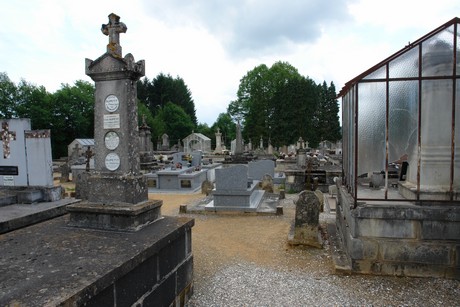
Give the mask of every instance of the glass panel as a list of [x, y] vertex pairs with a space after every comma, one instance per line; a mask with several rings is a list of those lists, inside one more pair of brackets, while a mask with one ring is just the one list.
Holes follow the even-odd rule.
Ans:
[[456, 64], [456, 75], [459, 76], [460, 74], [460, 29], [459, 31], [460, 27], [459, 26], [460, 24], [458, 24], [457, 27], [456, 40], [457, 38], [457, 45]]
[[449, 191], [450, 186], [451, 153], [452, 131], [452, 110], [453, 84], [452, 80], [426, 80], [422, 82], [422, 91], [421, 95], [422, 99], [421, 122], [421, 161], [420, 176], [421, 198], [431, 198], [423, 195], [423, 191]]
[[359, 198], [373, 198], [384, 199], [384, 192], [382, 186], [384, 186], [384, 176], [380, 173], [385, 170], [385, 150], [386, 138], [385, 134], [386, 118], [386, 82], [374, 82], [370, 83], [359, 84], [358, 93], [358, 157], [358, 174], [359, 178], [358, 195]]
[[358, 84], [353, 87], [353, 94], [351, 102], [350, 117], [352, 125], [349, 133], [351, 141], [350, 144], [350, 158], [351, 158], [348, 162], [350, 165], [350, 176], [352, 184], [352, 194], [356, 199], [357, 195], [355, 193], [355, 185], [356, 173], [355, 168], [356, 164], [355, 162], [357, 153], [356, 152], [356, 142], [357, 142], [356, 138], [357, 136], [355, 132], [356, 120], [356, 106], [358, 103], [356, 95], [358, 88]]
[[456, 80], [456, 91], [455, 122], [455, 148], [454, 169], [454, 191], [460, 194], [460, 80]]
[[343, 138], [343, 165], [345, 174], [344, 180], [346, 184], [348, 191], [350, 191], [353, 197], [354, 191], [354, 137], [354, 109], [355, 91], [356, 85], [354, 85], [347, 94], [344, 100], [343, 117], [343, 127], [344, 131]]
[[384, 66], [370, 73], [362, 79], [385, 79], [386, 77], [386, 66]]
[[348, 116], [349, 102], [350, 92], [348, 92], [342, 99], [342, 127], [343, 131], [342, 132], [343, 154], [342, 158], [344, 171], [345, 173], [345, 179], [348, 184], [348, 180], [349, 168], [348, 163], [345, 162], [348, 161], [348, 152], [349, 136], [348, 138], [349, 122]]
[[[410, 157], [412, 161], [417, 161], [418, 117], [418, 81], [392, 81], [389, 85], [389, 174], [389, 179], [393, 183], [397, 183], [402, 167], [402, 163]], [[396, 178], [392, 178], [394, 174], [396, 172]], [[411, 165], [417, 167], [417, 163]]]
[[411, 49], [389, 63], [389, 78], [401, 78], [418, 77], [419, 55], [419, 48], [417, 45], [415, 48]]
[[422, 76], [439, 76], [452, 75], [453, 69], [453, 25], [433, 37], [422, 43]]

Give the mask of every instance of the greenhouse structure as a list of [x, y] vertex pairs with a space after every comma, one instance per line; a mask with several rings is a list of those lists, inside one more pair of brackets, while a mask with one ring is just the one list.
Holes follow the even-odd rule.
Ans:
[[432, 276], [460, 279], [460, 63], [459, 18], [455, 18], [415, 41], [346, 83], [339, 94], [342, 100], [343, 138], [343, 177], [338, 184], [337, 233], [347, 260], [346, 269], [352, 272], [406, 276]]

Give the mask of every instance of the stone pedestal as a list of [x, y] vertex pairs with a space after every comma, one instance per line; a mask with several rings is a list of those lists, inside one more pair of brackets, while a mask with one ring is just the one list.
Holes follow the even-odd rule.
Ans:
[[94, 61], [86, 58], [86, 74], [95, 81], [94, 132], [94, 152], [87, 152], [88, 157], [94, 156], [94, 170], [88, 172], [77, 181], [77, 195], [85, 201], [81, 204], [69, 206], [70, 218], [69, 226], [96, 228], [101, 229], [134, 231], [146, 226], [160, 217], [161, 201], [148, 202], [148, 194], [147, 183], [140, 171], [139, 138], [137, 100], [137, 82], [145, 73], [145, 64], [143, 60], [136, 62], [131, 54], [122, 57], [118, 34], [126, 32], [127, 28], [125, 24], [121, 23], [118, 16], [114, 14], [109, 14], [109, 24], [102, 26], [103, 33], [109, 36], [109, 44], [106, 53]]
[[67, 208], [70, 215], [69, 226], [85, 228], [120, 231], [136, 231], [150, 224], [160, 218], [162, 201], [160, 200], [154, 200], [135, 204], [135, 205], [123, 203], [113, 203], [109, 204], [99, 203], [83, 202], [69, 206]]

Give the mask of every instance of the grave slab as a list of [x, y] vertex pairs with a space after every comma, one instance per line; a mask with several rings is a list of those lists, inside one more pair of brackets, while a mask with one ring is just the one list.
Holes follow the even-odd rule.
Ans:
[[56, 201], [38, 203], [33, 205], [25, 204], [16, 204], [0, 207], [0, 233], [5, 233], [24, 227], [68, 213], [65, 206], [78, 202], [78, 199], [71, 198], [67, 198]]
[[191, 228], [195, 222], [189, 218], [166, 217], [150, 225], [135, 233], [93, 230], [71, 227], [67, 226], [68, 215], [48, 221], [0, 236], [0, 276], [0, 306], [7, 306], [155, 306], [168, 306], [176, 301], [185, 301], [192, 294], [193, 257], [191, 251]]

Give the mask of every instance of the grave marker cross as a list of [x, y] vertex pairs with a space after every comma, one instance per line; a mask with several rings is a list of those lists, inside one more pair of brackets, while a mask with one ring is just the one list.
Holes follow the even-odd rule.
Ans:
[[86, 169], [85, 169], [88, 173], [90, 170], [90, 160], [94, 155], [95, 154], [91, 151], [91, 147], [89, 146], [87, 146], [87, 149], [85, 153], [86, 161]]
[[8, 122], [2, 122], [2, 129], [0, 133], [3, 144], [3, 155], [4, 159], [6, 159], [10, 157], [10, 141], [15, 140], [16, 140], [16, 132], [14, 131], [10, 131], [9, 128]]
[[103, 34], [109, 36], [109, 43], [107, 46], [107, 52], [116, 57], [122, 57], [122, 50], [119, 37], [120, 33], [125, 33], [127, 30], [127, 26], [123, 23], [119, 21], [120, 17], [113, 13], [108, 16], [109, 18], [109, 24], [103, 24], [101, 30]]

